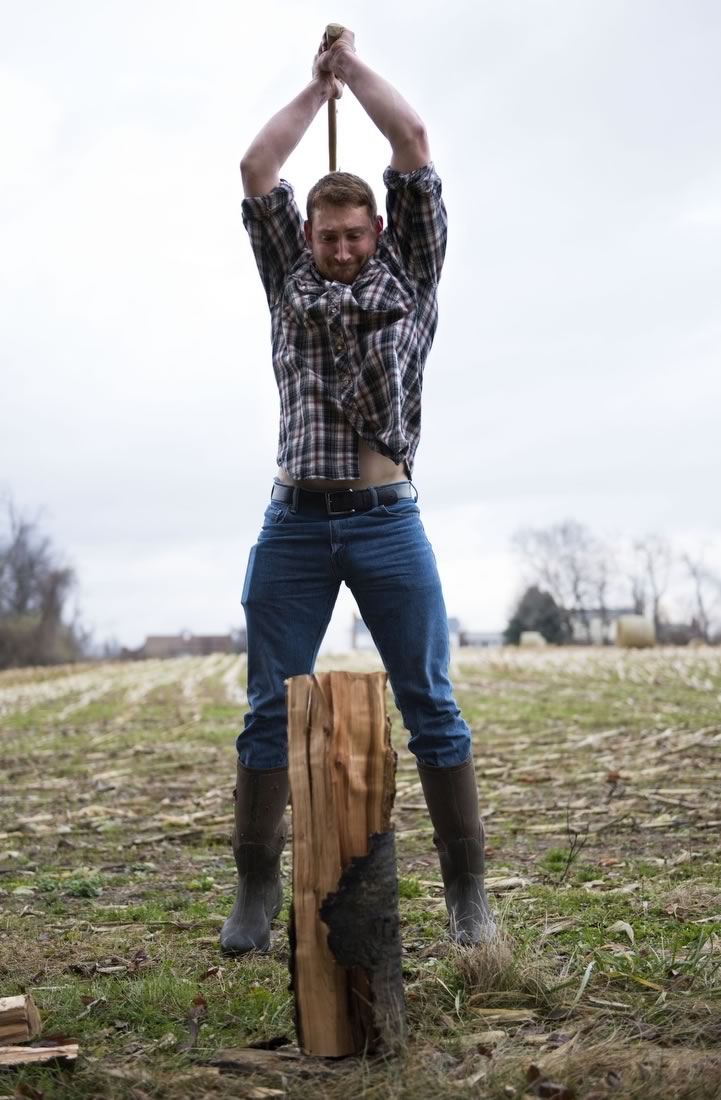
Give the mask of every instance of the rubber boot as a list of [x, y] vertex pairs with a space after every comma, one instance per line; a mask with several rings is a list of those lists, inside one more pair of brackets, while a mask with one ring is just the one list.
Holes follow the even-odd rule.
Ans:
[[287, 835], [285, 812], [288, 800], [288, 768], [265, 770], [247, 769], [238, 761], [235, 794], [235, 825], [232, 838], [232, 845], [238, 872], [238, 887], [234, 908], [220, 930], [220, 946], [224, 954], [237, 955], [253, 951], [265, 954], [270, 946], [270, 924], [281, 908], [283, 899], [280, 862]]
[[417, 766], [434, 831], [434, 843], [438, 851], [450, 924], [450, 937], [453, 942], [463, 945], [472, 945], [490, 941], [495, 937], [497, 929], [489, 909], [484, 887], [484, 832], [479, 813], [477, 787], [472, 757], [463, 765], [446, 768], [431, 767], [418, 762]]

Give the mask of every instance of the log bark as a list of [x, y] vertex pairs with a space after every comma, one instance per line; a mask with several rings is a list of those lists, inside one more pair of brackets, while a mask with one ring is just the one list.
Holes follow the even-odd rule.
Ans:
[[[392, 1048], [402, 1040], [404, 1028], [394, 837], [389, 827], [394, 791], [395, 762], [385, 708], [385, 673], [330, 672], [313, 677], [301, 676], [288, 680], [289, 776], [293, 817], [293, 902], [291, 914], [291, 967], [299, 1042], [305, 1053], [337, 1057], [379, 1047]], [[375, 898], [371, 909], [353, 903], [363, 896]]]
[[40, 1033], [41, 1027], [40, 1017], [32, 996], [28, 995], [19, 995], [8, 997], [0, 998], [0, 1044], [14, 1045], [30, 1041]]

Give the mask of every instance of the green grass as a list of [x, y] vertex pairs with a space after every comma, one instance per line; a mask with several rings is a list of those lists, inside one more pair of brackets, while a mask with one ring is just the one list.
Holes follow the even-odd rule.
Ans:
[[415, 899], [423, 895], [423, 889], [417, 879], [409, 876], [401, 876], [398, 881], [398, 890], [399, 898], [404, 899]]
[[[217, 932], [233, 901], [234, 865], [230, 847], [235, 738], [242, 714], [226, 697], [222, 671], [201, 661], [178, 664], [176, 680], [141, 689], [144, 676], [172, 673], [173, 665], [106, 670], [116, 678], [110, 691], [78, 708], [79, 692], [6, 713], [2, 720], [3, 760], [0, 782], [0, 995], [31, 991], [39, 1007], [45, 1032], [78, 1040], [82, 1054], [73, 1073], [33, 1067], [0, 1076], [0, 1098], [26, 1094], [76, 1100], [261, 1096], [311, 1097], [321, 1100], [439, 1100], [528, 1096], [529, 1068], [594, 1100], [719, 1099], [721, 1072], [721, 857], [714, 820], [719, 821], [721, 661], [716, 653], [570, 651], [536, 655], [490, 654], [463, 660], [456, 674], [459, 701], [474, 730], [481, 804], [485, 808], [488, 882], [518, 881], [492, 895], [504, 935], [493, 948], [462, 951], [450, 947], [431, 828], [397, 714], [391, 711], [399, 759], [396, 821], [403, 965], [409, 1027], [408, 1049], [397, 1059], [313, 1063], [308, 1073], [221, 1075], [209, 1064], [222, 1049], [295, 1035], [286, 938], [290, 885], [268, 956], [224, 959], [217, 949]], [[28, 682], [31, 675], [0, 674], [0, 690]], [[62, 674], [37, 672], [38, 684], [62, 685]], [[192, 1047], [190, 1015], [203, 1015]], [[182, 684], [194, 673], [201, 673], [190, 696]]]

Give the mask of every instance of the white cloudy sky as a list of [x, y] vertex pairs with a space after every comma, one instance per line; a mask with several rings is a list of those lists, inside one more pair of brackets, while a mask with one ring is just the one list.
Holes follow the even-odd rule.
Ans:
[[[266, 118], [301, 88], [326, 21], [352, 25], [362, 57], [396, 84], [425, 119], [449, 208], [450, 243], [441, 291], [441, 325], [426, 373], [424, 431], [415, 478], [444, 581], [449, 611], [475, 630], [502, 627], [519, 584], [519, 569], [509, 552], [509, 535], [522, 524], [545, 525], [572, 515], [609, 539], [656, 530], [721, 556], [721, 494], [718, 489], [721, 388], [721, 7], [713, 0], [464, 0], [319, 4], [314, 0], [252, 5], [236, 0], [26, 0], [0, 8], [0, 484], [25, 511], [36, 512], [78, 570], [83, 617], [98, 635], [137, 645], [147, 631], [220, 631], [242, 621], [238, 594], [275, 467], [277, 401], [270, 363], [266, 307], [240, 218], [239, 156]], [[365, 176], [380, 193], [388, 149], [348, 94], [339, 111], [339, 165]], [[326, 119], [321, 115], [284, 171], [302, 196], [326, 167]], [[352, 606], [343, 598], [331, 628], [329, 645], [346, 642]]]

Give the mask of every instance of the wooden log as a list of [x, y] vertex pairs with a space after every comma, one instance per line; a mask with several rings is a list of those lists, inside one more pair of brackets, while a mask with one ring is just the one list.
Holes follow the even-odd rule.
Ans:
[[0, 1044], [6, 1044], [13, 1045], [28, 1042], [40, 1034], [41, 1026], [41, 1020], [32, 996], [28, 995], [19, 995], [0, 998]]
[[616, 628], [616, 645], [626, 648], [648, 648], [654, 646], [656, 640], [654, 622], [642, 616], [629, 614], [618, 617]]
[[79, 1052], [79, 1045], [74, 1043], [60, 1045], [44, 1046], [0, 1046], [0, 1067], [9, 1067], [36, 1064], [45, 1064], [58, 1061], [75, 1063]]
[[[341, 1056], [398, 1044], [404, 1032], [395, 856], [390, 821], [394, 789], [395, 762], [385, 708], [385, 673], [328, 672], [315, 677], [301, 676], [288, 680], [289, 776], [293, 817], [293, 902], [291, 914], [291, 965], [299, 1043], [306, 1054]], [[357, 898], [375, 899], [372, 906], [357, 905]]]

